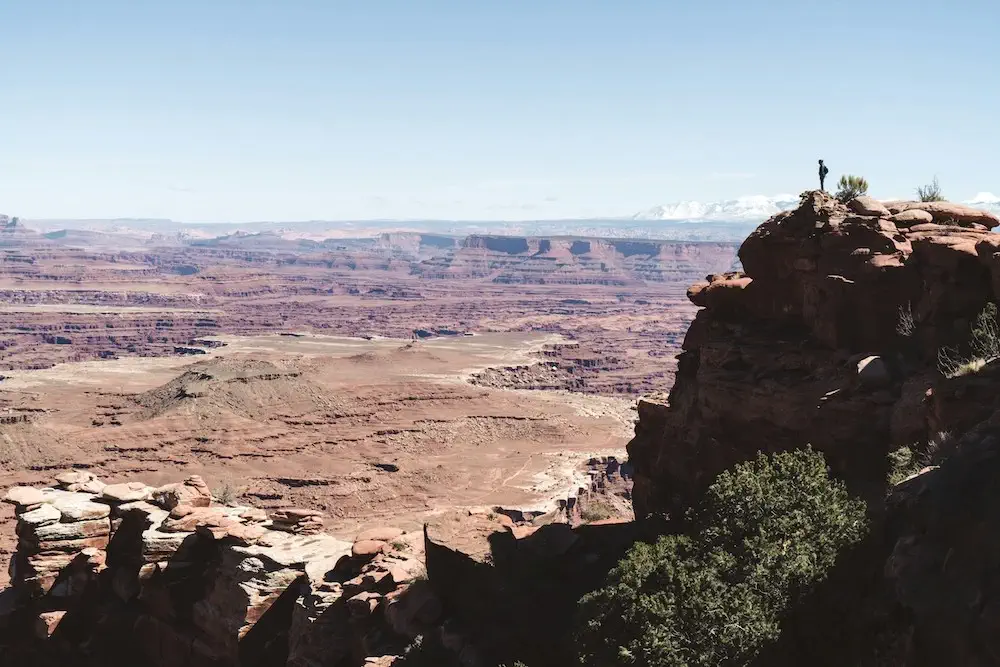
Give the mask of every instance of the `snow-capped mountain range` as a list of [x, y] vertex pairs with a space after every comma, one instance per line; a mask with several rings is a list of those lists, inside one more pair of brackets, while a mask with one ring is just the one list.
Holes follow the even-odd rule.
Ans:
[[973, 199], [963, 202], [968, 205], [973, 207], [985, 209], [994, 213], [1000, 215], [1000, 197], [988, 192], [979, 192]]
[[799, 203], [799, 197], [787, 193], [771, 197], [761, 195], [741, 197], [731, 200], [705, 203], [696, 201], [684, 201], [655, 207], [631, 216], [636, 220], [705, 221], [738, 221], [763, 220], [783, 210], [793, 208]]
[[[788, 194], [780, 194], [775, 196], [754, 195], [725, 201], [713, 202], [684, 201], [655, 207], [632, 215], [632, 220], [651, 220], [697, 222], [709, 221], [728, 222], [762, 221], [781, 211], [796, 208], [800, 197]], [[980, 192], [972, 199], [962, 202], [967, 205], [988, 210], [1000, 214], [1000, 197], [988, 192]]]

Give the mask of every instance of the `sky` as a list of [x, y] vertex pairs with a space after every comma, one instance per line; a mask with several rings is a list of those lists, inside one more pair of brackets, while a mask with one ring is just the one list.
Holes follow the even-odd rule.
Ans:
[[657, 0], [357, 0], [0, 0], [0, 212], [31, 218], [159, 217], [194, 222], [411, 218], [506, 220], [619, 216], [678, 200], [712, 201], [754, 194], [796, 193], [816, 185], [816, 159], [825, 158], [833, 182], [844, 172], [865, 175], [875, 197], [906, 197], [936, 175], [950, 200], [970, 199], [981, 191], [1000, 192], [1000, 3], [990, 0], [914, 3], [907, 0]]

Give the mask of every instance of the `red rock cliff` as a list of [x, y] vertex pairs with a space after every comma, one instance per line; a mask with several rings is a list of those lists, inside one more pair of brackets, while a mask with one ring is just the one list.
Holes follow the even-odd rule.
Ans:
[[1000, 291], [1000, 238], [988, 231], [1000, 221], [989, 213], [950, 203], [890, 202], [887, 206], [864, 196], [844, 205], [821, 191], [806, 192], [798, 209], [776, 215], [753, 232], [738, 251], [745, 272], [713, 275], [689, 288], [689, 299], [702, 308], [686, 334], [674, 385], [667, 401], [641, 401], [635, 439], [628, 446], [635, 472], [634, 501], [637, 516], [678, 511], [688, 506], [721, 470], [756, 454], [812, 445], [824, 452], [833, 470], [857, 492], [874, 499], [884, 492], [888, 451], [898, 446], [927, 442], [929, 432], [949, 427], [931, 388], [940, 376], [935, 367], [938, 348], [967, 342], [971, 323], [988, 301], [996, 301]]

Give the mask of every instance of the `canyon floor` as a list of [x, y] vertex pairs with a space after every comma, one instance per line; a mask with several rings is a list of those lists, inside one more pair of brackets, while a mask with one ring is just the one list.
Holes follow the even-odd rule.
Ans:
[[[91, 470], [107, 481], [136, 480], [157, 484], [200, 473], [216, 491], [264, 508], [299, 506], [323, 510], [329, 532], [347, 537], [388, 519], [403, 528], [417, 528], [428, 516], [457, 507], [496, 506], [544, 511], [587, 480], [584, 463], [593, 455], [622, 454], [633, 429], [635, 397], [669, 387], [682, 334], [693, 314], [684, 289], [707, 273], [729, 269], [736, 244], [485, 237], [461, 240], [407, 234], [291, 249], [281, 239], [236, 236], [207, 245], [146, 242], [123, 250], [112, 236], [71, 243], [23, 234], [0, 245], [0, 485], [48, 483], [54, 471], [72, 467]], [[13, 526], [0, 525], [0, 535], [14, 536]]]
[[554, 337], [535, 334], [487, 334], [417, 341], [351, 339], [310, 335], [219, 338], [225, 344], [192, 364], [190, 357], [134, 358], [61, 364], [50, 369], [12, 372], [3, 383], [6, 396], [17, 404], [10, 413], [34, 415], [30, 420], [4, 425], [0, 438], [4, 469], [0, 484], [45, 483], [55, 469], [84, 466], [104, 479], [138, 479], [158, 485], [184, 474], [200, 474], [220, 493], [230, 493], [261, 507], [300, 506], [323, 510], [331, 533], [348, 536], [387, 519], [402, 527], [415, 528], [427, 515], [459, 506], [505, 506], [546, 511], [554, 498], [570, 496], [581, 482], [581, 464], [592, 455], [621, 454], [631, 429], [631, 401], [616, 397], [479, 387], [466, 381], [471, 372], [500, 364], [525, 361]]

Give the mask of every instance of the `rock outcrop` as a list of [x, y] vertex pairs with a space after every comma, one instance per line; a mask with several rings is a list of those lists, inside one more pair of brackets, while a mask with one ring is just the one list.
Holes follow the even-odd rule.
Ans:
[[[367, 531], [353, 544], [319, 532], [323, 520], [318, 511], [290, 508], [268, 514], [256, 509], [215, 504], [203, 480], [198, 475], [157, 489], [138, 482], [105, 485], [84, 470], [58, 474], [56, 488], [13, 487], [3, 499], [15, 508], [19, 541], [11, 566], [11, 587], [0, 593], [0, 653], [20, 664], [43, 665], [69, 664], [80, 665], [141, 664], [164, 667], [187, 665], [283, 665], [307, 667], [366, 663], [389, 665], [415, 638], [435, 627], [441, 606], [423, 578], [423, 535], [386, 527]], [[358, 548], [378, 537], [378, 549]]]
[[[973, 323], [988, 303], [1000, 301], [1000, 239], [989, 231], [1000, 222], [991, 214], [948, 203], [854, 201], [845, 206], [820, 192], [809, 192], [797, 210], [777, 215], [753, 232], [739, 251], [745, 272], [713, 275], [689, 289], [689, 299], [701, 308], [687, 334], [671, 394], [640, 400], [636, 435], [628, 447], [634, 471], [633, 499], [638, 517], [663, 514], [676, 520], [720, 471], [763, 451], [770, 452], [812, 445], [824, 452], [833, 472], [870, 501], [873, 528], [866, 541], [842, 557], [827, 579], [786, 616], [780, 640], [761, 655], [757, 665], [868, 665], [908, 667], [1000, 664], [998, 637], [1000, 550], [995, 536], [1000, 533], [1000, 363], [987, 356], [954, 374], [940, 372], [937, 351], [952, 346], [960, 356], [984, 354], [968, 344]], [[887, 479], [889, 452], [905, 445], [927, 464], [893, 487]]]
[[576, 661], [572, 635], [577, 600], [598, 586], [636, 538], [636, 522], [612, 519], [572, 526], [566, 522], [540, 525], [515, 525], [503, 514], [456, 512], [436, 518], [425, 526], [427, 572], [431, 583], [440, 598], [447, 617], [441, 628], [441, 641], [459, 657], [460, 664], [475, 667], [512, 664], [519, 660], [531, 665], [568, 665]]
[[[0, 655], [25, 665], [119, 665], [243, 667], [336, 667], [391, 664], [407, 655], [403, 663], [486, 667], [531, 656], [539, 666], [564, 664], [572, 658], [571, 631], [575, 601], [597, 585], [635, 539], [636, 524], [630, 520], [630, 466], [612, 457], [595, 457], [587, 463], [589, 481], [547, 513], [483, 508], [436, 516], [422, 531], [407, 532], [389, 525], [371, 527], [345, 542], [322, 532], [322, 513], [301, 507], [271, 511], [216, 503], [200, 476], [155, 488], [136, 481], [105, 484], [85, 470], [59, 473], [54, 487], [12, 487], [4, 498], [17, 515], [18, 547], [11, 564], [11, 586], [0, 593]], [[535, 634], [544, 625], [551, 635], [539, 642]]]
[[[987, 302], [1000, 296], [1000, 238], [989, 232], [1000, 220], [988, 213], [949, 203], [891, 202], [886, 205], [860, 198], [845, 206], [822, 191], [806, 192], [798, 209], [776, 215], [751, 234], [738, 251], [745, 272], [712, 275], [691, 287], [687, 297], [701, 309], [687, 332], [669, 401], [641, 400], [636, 435], [628, 447], [634, 470], [634, 502], [637, 516], [662, 513], [678, 516], [721, 471], [762, 451], [771, 452], [811, 445], [823, 451], [834, 472], [865, 498], [880, 498], [885, 486], [887, 452], [896, 447], [927, 442], [932, 428], [946, 430], [949, 424], [931, 418], [938, 349], [967, 344], [971, 324]], [[916, 212], [922, 214], [903, 223], [897, 217]]]
[[1000, 547], [996, 537], [1000, 529], [1000, 412], [994, 411], [990, 418], [973, 428], [956, 445], [955, 452], [938, 467], [929, 468], [895, 488], [889, 499], [889, 517], [886, 534], [885, 589], [876, 604], [901, 610], [899, 623], [882, 631], [891, 635], [895, 664], [916, 666], [947, 665], [992, 665], [1000, 663], [1000, 584], [996, 575], [1000, 570]]

